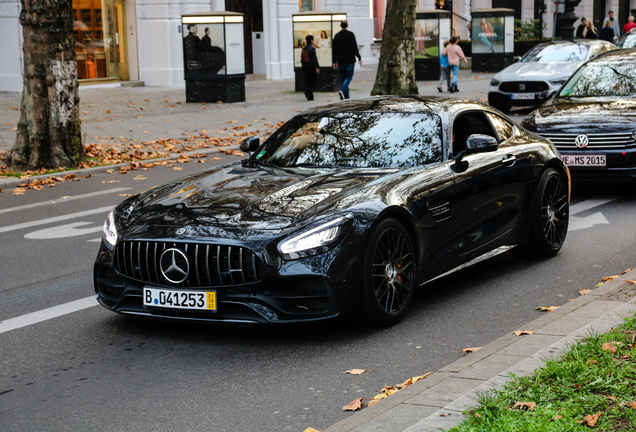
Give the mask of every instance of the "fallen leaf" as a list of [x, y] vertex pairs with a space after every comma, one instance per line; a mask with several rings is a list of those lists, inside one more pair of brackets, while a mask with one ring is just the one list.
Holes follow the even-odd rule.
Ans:
[[617, 275], [613, 275], [615, 276], [611, 276], [603, 277], [602, 280], [606, 282], [616, 279], [620, 276]]
[[578, 421], [578, 422], [583, 424], [586, 426], [590, 427], [594, 427], [598, 419], [604, 413], [600, 412], [598, 414], [591, 416], [593, 415], [588, 415], [583, 418], [583, 421]]
[[183, 168], [181, 167], [173, 167], [173, 170], [180, 171], [178, 170], [183, 170]]
[[367, 405], [367, 407], [371, 407], [372, 406], [379, 401], [377, 400], [371, 400]]
[[23, 195], [26, 191], [26, 189], [22, 188], [17, 188], [13, 190], [12, 194], [15, 195]]
[[363, 398], [358, 398], [347, 405], [343, 407], [342, 411], [355, 411], [361, 409], [362, 403]]
[[133, 195], [129, 194], [120, 194], [117, 196], [122, 197], [129, 197]]
[[532, 330], [519, 330], [512, 333], [516, 335], [518, 336], [525, 335], [530, 335], [534, 333], [534, 331]]
[[105, 171], [107, 172], [105, 173], [111, 174], [115, 171], [113, 169], [109, 169]]
[[603, 344], [602, 349], [602, 350], [612, 352], [610, 353], [615, 354], [617, 350], [617, 347], [614, 345], [610, 343], [607, 342]]
[[106, 113], [109, 114], [111, 113], [111, 110], [106, 110]]
[[475, 413], [474, 416], [478, 418], [481, 418], [482, 417], [481, 414], [477, 413]]
[[307, 428], [302, 432], [319, 432], [319, 431], [313, 428], [309, 427]]
[[553, 311], [559, 308], [558, 306], [545, 306], [541, 307], [535, 308], [535, 310], [544, 311], [548, 312], [548, 313]]
[[11, 129], [11, 132], [16, 132], [17, 131], [17, 127], [15, 127]]
[[598, 283], [595, 287], [596, 288], [600, 287], [604, 285], [604, 282], [602, 282]]
[[513, 409], [519, 407], [520, 410], [524, 410], [522, 409], [527, 408], [531, 411], [534, 411], [534, 409], [536, 406], [537, 405], [536, 402], [517, 402], [513, 407]]
[[633, 270], [631, 269], [633, 268], [629, 268], [627, 269], [621, 273], [621, 275], [625, 274]]
[[584, 289], [577, 292], [582, 296], [587, 294], [593, 291], [590, 289]]
[[351, 369], [344, 372], [342, 373], [345, 374], [359, 375], [361, 374], [367, 371], [363, 369]]
[[467, 348], [463, 349], [463, 352], [466, 353], [472, 353], [480, 349], [482, 347], [470, 347], [472, 348]]
[[613, 401], [614, 401], [619, 399], [615, 396], [611, 395], [610, 396], [606, 396], [605, 395], [606, 399]]
[[632, 280], [626, 280], [625, 282], [632, 284], [636, 284], [636, 281]]
[[630, 401], [628, 404], [630, 407], [631, 408], [636, 410], [636, 401]]
[[441, 417], [445, 417], [453, 415], [451, 414], [453, 413], [449, 413], [447, 414], [440, 414]]
[[109, 181], [104, 181], [101, 183], [106, 183], [110, 184], [115, 183], [119, 183], [119, 180], [107, 180]]
[[15, 107], [12, 106], [11, 109], [14, 110], [19, 110], [19, 108]]
[[558, 420], [563, 418], [564, 417], [560, 415], [556, 415], [550, 420], [553, 421]]
[[92, 176], [92, 174], [89, 174], [82, 176], [82, 178], [91, 178]]
[[587, 361], [587, 365], [590, 366], [598, 363], [599, 362], [595, 359], [590, 359]]
[[67, 199], [71, 198], [71, 196], [61, 196], [60, 199]]
[[220, 158], [218, 157], [214, 157], [213, 160], [220, 160]]

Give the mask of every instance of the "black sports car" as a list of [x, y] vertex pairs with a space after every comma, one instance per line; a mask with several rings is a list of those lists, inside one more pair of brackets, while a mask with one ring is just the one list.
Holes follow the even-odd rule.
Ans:
[[560, 152], [566, 164], [571, 168], [573, 180], [636, 180], [636, 49], [613, 51], [603, 54], [581, 66], [553, 98], [525, 118], [522, 124], [526, 129], [533, 131], [552, 141]]
[[291, 119], [261, 145], [257, 137], [246, 138], [241, 149], [252, 152], [250, 159], [209, 169], [129, 198], [111, 211], [104, 225], [104, 237], [94, 268], [95, 293], [101, 305], [116, 312], [146, 316], [239, 323], [280, 323], [319, 320], [354, 314], [370, 323], [386, 325], [400, 321], [418, 286], [463, 264], [513, 245], [522, 245], [540, 255], [556, 255], [564, 241], [568, 227], [569, 173], [551, 143], [514, 125], [509, 119], [486, 105], [472, 101], [411, 96], [391, 96], [343, 102], [307, 110]]

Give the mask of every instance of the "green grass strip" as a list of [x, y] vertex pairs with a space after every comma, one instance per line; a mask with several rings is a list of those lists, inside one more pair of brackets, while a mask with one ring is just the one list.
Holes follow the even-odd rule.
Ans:
[[[525, 377], [515, 377], [500, 390], [479, 395], [479, 407], [463, 412], [468, 417], [462, 424], [452, 429], [451, 432], [486, 431], [490, 432], [531, 431], [610, 431], [615, 432], [636, 431], [636, 360], [636, 317], [628, 317], [621, 326], [607, 333], [590, 335], [582, 341], [570, 346], [568, 352], [554, 360], [546, 361], [544, 367], [535, 371], [533, 375]], [[533, 402], [537, 405], [531, 410], [527, 407], [514, 406], [519, 402]], [[586, 416], [598, 416], [593, 426], [586, 424]], [[616, 348], [614, 353], [607, 349]]]

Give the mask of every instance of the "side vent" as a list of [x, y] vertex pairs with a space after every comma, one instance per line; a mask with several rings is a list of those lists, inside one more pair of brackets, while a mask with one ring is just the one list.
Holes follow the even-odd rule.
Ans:
[[435, 222], [442, 222], [447, 220], [451, 218], [451, 207], [450, 202], [446, 201], [441, 203], [428, 203], [428, 209], [431, 214], [431, 216]]

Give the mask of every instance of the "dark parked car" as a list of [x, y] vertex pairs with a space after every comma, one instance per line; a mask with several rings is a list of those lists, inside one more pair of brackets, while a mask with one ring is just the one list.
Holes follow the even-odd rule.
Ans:
[[503, 112], [507, 112], [513, 107], [525, 106], [529, 107], [541, 105], [544, 101], [539, 98], [540, 93], [547, 90], [557, 91], [578, 68], [586, 61], [602, 53], [617, 49], [612, 43], [600, 40], [576, 40], [574, 41], [566, 41], [546, 42], [537, 45], [527, 52], [520, 60], [497, 73], [491, 81], [488, 97], [489, 104]]
[[627, 49], [636, 47], [636, 28], [626, 33], [622, 36], [617, 44], [619, 48]]
[[235, 323], [283, 323], [318, 320], [356, 314], [364, 321], [385, 326], [401, 320], [418, 286], [465, 263], [517, 244], [546, 257], [558, 253], [564, 241], [568, 227], [569, 173], [552, 144], [524, 130], [485, 104], [465, 100], [392, 96], [342, 102], [308, 110], [292, 118], [261, 145], [257, 137], [248, 138], [240, 146], [253, 154], [245, 161], [215, 167], [130, 197], [115, 208], [104, 223], [104, 238], [93, 270], [97, 300], [106, 308], [125, 314]]
[[524, 119], [523, 126], [551, 140], [559, 150], [565, 162], [571, 169], [573, 179], [590, 180], [632, 180], [636, 178], [636, 49], [613, 51], [602, 55], [586, 63], [580, 68], [554, 97]]

